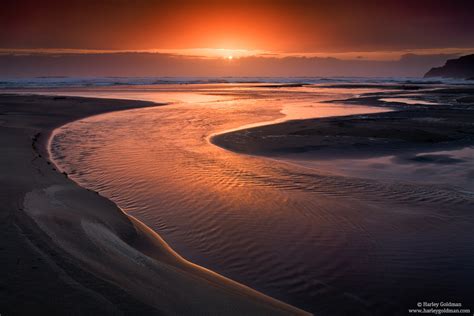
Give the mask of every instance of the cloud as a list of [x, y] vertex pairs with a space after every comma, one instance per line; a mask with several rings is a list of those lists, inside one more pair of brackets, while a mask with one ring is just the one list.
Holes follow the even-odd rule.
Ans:
[[222, 76], [314, 76], [318, 77], [335, 76], [397, 76], [420, 77], [432, 67], [442, 65], [446, 60], [459, 54], [438, 54], [428, 55], [406, 54], [397, 60], [372, 60], [353, 58], [348, 60], [332, 57], [322, 57], [267, 55], [244, 56], [230, 61], [223, 58], [206, 58], [171, 54], [143, 52], [59, 53], [8, 52], [4, 51], [0, 55], [0, 77], [70, 76]]

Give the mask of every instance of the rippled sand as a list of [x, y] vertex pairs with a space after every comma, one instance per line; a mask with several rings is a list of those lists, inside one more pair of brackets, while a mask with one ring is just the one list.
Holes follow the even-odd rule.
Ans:
[[[328, 166], [323, 169], [305, 167], [264, 158], [233, 153], [208, 143], [210, 135], [245, 125], [282, 120], [281, 110], [292, 118], [324, 116], [318, 109], [331, 108], [327, 115], [374, 112], [386, 109], [323, 104], [317, 101], [346, 98], [368, 91], [308, 88], [304, 87], [271, 89], [223, 85], [218, 87], [200, 87], [191, 91], [175, 88], [166, 95], [159, 91], [131, 91], [124, 97], [163, 101], [171, 98], [175, 103], [162, 107], [139, 109], [100, 115], [69, 124], [58, 130], [52, 144], [52, 151], [56, 163], [76, 181], [110, 198], [126, 211], [157, 231], [177, 252], [192, 261], [293, 305], [315, 313], [333, 315], [405, 312], [419, 301], [455, 299], [468, 305], [473, 302], [471, 282], [474, 276], [473, 198], [448, 187], [339, 175]], [[119, 91], [105, 91], [103, 96], [121, 98]]]

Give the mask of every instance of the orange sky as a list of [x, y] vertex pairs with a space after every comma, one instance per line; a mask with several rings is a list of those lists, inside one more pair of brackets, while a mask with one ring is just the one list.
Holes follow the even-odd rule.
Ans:
[[276, 52], [319, 53], [424, 49], [459, 48], [474, 47], [474, 20], [472, 16], [474, 1], [460, 0], [374, 1], [370, 0], [348, 1], [197, 1], [107, 0], [102, 1], [82, 0], [57, 1], [3, 0], [0, 12], [0, 47], [5, 48], [57, 48], [125, 50], [219, 48], [257, 50]]
[[398, 76], [421, 76], [433, 66], [440, 66], [448, 59], [474, 52], [474, 0], [274, 0], [206, 1], [101, 0], [1, 0], [0, 5], [0, 77], [11, 76], [75, 75], [146, 76]]

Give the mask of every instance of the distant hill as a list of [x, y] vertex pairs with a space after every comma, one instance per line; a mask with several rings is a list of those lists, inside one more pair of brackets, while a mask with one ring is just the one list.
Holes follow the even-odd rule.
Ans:
[[444, 66], [438, 67], [433, 68], [425, 74], [424, 78], [435, 77], [455, 78], [464, 79], [469, 79], [474, 78], [474, 54], [463, 56], [457, 59], [451, 59], [446, 62]]

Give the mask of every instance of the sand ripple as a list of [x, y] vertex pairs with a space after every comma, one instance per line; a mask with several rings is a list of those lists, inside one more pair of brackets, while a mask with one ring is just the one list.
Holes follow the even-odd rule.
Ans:
[[[449, 291], [468, 304], [467, 290], [474, 275], [474, 236], [472, 232], [474, 197], [450, 187], [346, 177], [333, 175], [329, 170], [314, 170], [267, 159], [231, 153], [209, 144], [206, 139], [211, 133], [249, 122], [249, 106], [253, 106], [256, 113], [263, 110], [258, 105], [243, 102], [242, 106], [227, 110], [180, 106], [137, 110], [103, 115], [67, 125], [54, 139], [53, 152], [59, 165], [78, 182], [112, 199], [122, 208], [154, 229], [180, 254], [192, 261], [291, 304], [316, 313], [333, 315], [356, 311], [360, 314], [387, 311], [404, 311], [421, 299], [432, 299]], [[437, 269], [450, 272], [440, 276]]]

